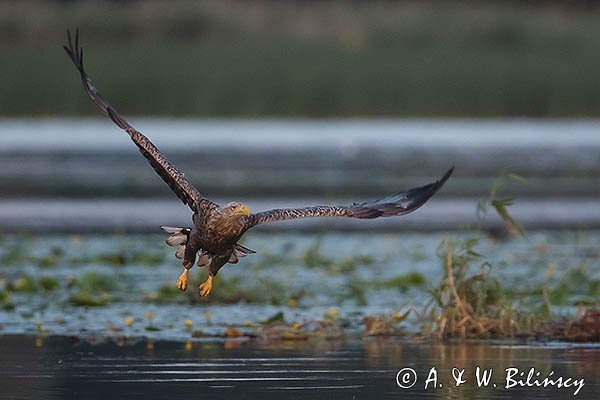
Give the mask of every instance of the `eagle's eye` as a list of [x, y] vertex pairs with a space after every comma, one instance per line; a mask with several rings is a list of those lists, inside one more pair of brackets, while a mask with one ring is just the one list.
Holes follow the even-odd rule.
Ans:
[[235, 202], [230, 202], [232, 203], [227, 204], [226, 208], [232, 213], [234, 214], [248, 216], [250, 215], [250, 211], [248, 207], [243, 204]]
[[237, 203], [234, 208], [234, 211], [235, 213], [243, 215], [248, 216], [250, 215], [250, 211], [248, 207], [243, 204]]

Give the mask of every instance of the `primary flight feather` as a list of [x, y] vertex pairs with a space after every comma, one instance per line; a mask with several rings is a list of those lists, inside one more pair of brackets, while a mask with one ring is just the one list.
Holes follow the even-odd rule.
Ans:
[[211, 292], [213, 278], [225, 263], [237, 263], [239, 259], [256, 252], [237, 243], [247, 230], [259, 224], [295, 219], [315, 217], [346, 217], [368, 219], [408, 214], [421, 206], [441, 188], [453, 172], [452, 167], [437, 181], [421, 187], [415, 188], [377, 200], [345, 206], [319, 206], [298, 208], [275, 209], [252, 214], [243, 203], [234, 202], [221, 206], [205, 198], [159, 150], [149, 139], [130, 125], [108, 102], [93, 85], [84, 68], [83, 51], [79, 44], [79, 31], [74, 37], [67, 31], [68, 42], [64, 49], [78, 70], [86, 93], [99, 109], [128, 134], [140, 151], [160, 177], [168, 184], [171, 189], [194, 213], [192, 217], [193, 224], [192, 228], [160, 227], [171, 235], [165, 242], [171, 246], [177, 246], [176, 257], [183, 260], [183, 270], [177, 282], [177, 287], [182, 290], [187, 289], [188, 273], [198, 259], [198, 267], [208, 266], [208, 279], [199, 286], [200, 295], [205, 296]]

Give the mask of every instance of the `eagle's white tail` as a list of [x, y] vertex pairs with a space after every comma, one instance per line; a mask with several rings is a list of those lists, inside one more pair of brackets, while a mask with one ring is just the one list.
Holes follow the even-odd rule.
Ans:
[[184, 257], [185, 249], [191, 230], [190, 228], [186, 228], [165, 226], [161, 226], [161, 229], [166, 232], [172, 234], [165, 241], [167, 245], [172, 246], [178, 246], [177, 250], [175, 254], [178, 259], [183, 259]]
[[[165, 226], [161, 226], [161, 229], [171, 235], [165, 241], [168, 246], [178, 246], [175, 256], [179, 259], [183, 259], [185, 254], [185, 249], [191, 232], [191, 228], [186, 228]], [[239, 244], [235, 244], [232, 254], [229, 261], [231, 263], [237, 263], [238, 259], [255, 253], [255, 251]], [[199, 265], [203, 265], [207, 262], [201, 257], [199, 261]]]

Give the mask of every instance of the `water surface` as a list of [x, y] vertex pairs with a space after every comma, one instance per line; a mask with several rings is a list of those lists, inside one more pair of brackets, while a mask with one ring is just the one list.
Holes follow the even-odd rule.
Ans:
[[[550, 344], [523, 345], [492, 344], [447, 344], [416, 343], [394, 339], [371, 339], [329, 342], [283, 342], [271, 343], [228, 341], [185, 343], [141, 340], [133, 343], [105, 342], [98, 343], [76, 342], [65, 337], [50, 337], [41, 342], [31, 337], [3, 336], [0, 340], [0, 385], [7, 398], [22, 399], [41, 398], [52, 399], [79, 398], [94, 399], [117, 398], [140, 399], [190, 398], [285, 398], [327, 399], [336, 396], [355, 399], [417, 397], [425, 399], [471, 398], [490, 399], [571, 399], [576, 388], [506, 386], [506, 368], [516, 368], [527, 375], [532, 367], [541, 380], [553, 371], [553, 376], [585, 381], [576, 398], [595, 399], [600, 388], [600, 348], [596, 346], [570, 346]], [[404, 389], [398, 386], [396, 379], [398, 372], [407, 368], [413, 369], [417, 377], [414, 386]], [[493, 371], [488, 386], [478, 387], [475, 376], [477, 366]], [[452, 372], [453, 368], [463, 369], [466, 382], [456, 387]], [[408, 387], [413, 381], [412, 377], [404, 383], [400, 377], [401, 384]], [[437, 379], [431, 373], [432, 366], [436, 369]], [[424, 387], [429, 376], [429, 386]]]

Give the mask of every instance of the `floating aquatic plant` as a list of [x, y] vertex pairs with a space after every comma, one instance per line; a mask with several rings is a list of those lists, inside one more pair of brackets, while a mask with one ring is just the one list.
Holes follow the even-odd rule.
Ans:
[[108, 292], [116, 290], [119, 286], [118, 279], [114, 275], [102, 274], [98, 272], [94, 271], [89, 271], [84, 274], [77, 280], [76, 285], [81, 291], [93, 293], [100, 292]]
[[108, 294], [104, 293], [97, 295], [92, 294], [86, 291], [80, 291], [79, 293], [72, 295], [69, 299], [69, 301], [72, 305], [80, 307], [102, 307], [108, 305], [110, 301], [110, 297]]
[[15, 307], [14, 303], [12, 303], [11, 298], [11, 293], [8, 291], [0, 291], [0, 306], [3, 310], [8, 311], [13, 311]]
[[170, 303], [183, 300], [186, 298], [184, 293], [172, 284], [164, 284], [158, 288], [158, 290], [151, 292], [146, 295], [146, 299], [155, 303], [160, 304]]
[[410, 288], [419, 287], [424, 287], [427, 282], [426, 278], [419, 272], [411, 272], [383, 281], [376, 282], [375, 287], [379, 289], [396, 289], [402, 292], [407, 292]]
[[31, 276], [25, 275], [14, 281], [10, 288], [16, 292], [27, 292], [29, 293], [36, 292], [38, 288], [37, 283]]
[[60, 286], [60, 282], [56, 278], [48, 276], [46, 276], [39, 279], [38, 282], [39, 285], [44, 291], [49, 292], [57, 290]]

